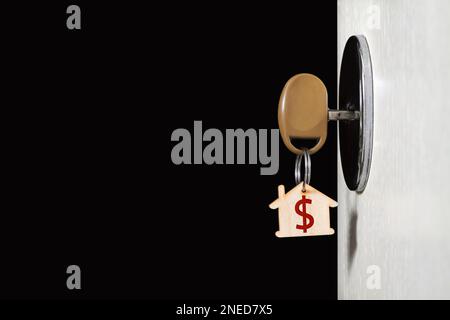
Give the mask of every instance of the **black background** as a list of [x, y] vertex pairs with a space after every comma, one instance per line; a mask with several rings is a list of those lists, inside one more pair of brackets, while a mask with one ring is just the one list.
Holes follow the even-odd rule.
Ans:
[[[275, 176], [260, 176], [260, 165], [174, 165], [171, 161], [171, 132], [177, 128], [193, 129], [193, 120], [202, 120], [204, 129], [249, 128], [277, 128], [277, 109], [279, 96], [286, 81], [297, 73], [313, 73], [323, 80], [328, 90], [330, 108], [336, 105], [337, 70], [336, 5], [334, 1], [311, 1], [293, 5], [281, 2], [247, 5], [226, 2], [144, 5], [140, 2], [60, 2], [53, 3], [22, 3], [3, 9], [5, 66], [3, 90], [4, 124], [4, 171], [1, 232], [2, 253], [0, 297], [8, 298], [281, 299], [337, 299], [337, 236], [278, 239], [274, 234], [278, 227], [277, 213], [267, 207], [276, 198], [278, 184], [285, 184], [287, 191], [294, 186], [294, 157], [280, 141], [280, 170]], [[312, 159], [312, 185], [336, 200], [336, 126], [330, 122], [327, 143]], [[66, 267], [72, 264], [80, 265], [82, 272], [82, 291], [71, 291], [66, 288]], [[82, 12], [82, 30], [67, 30], [65, 10], [69, 4], [79, 4]], [[332, 227], [337, 231], [337, 209], [331, 209]]]

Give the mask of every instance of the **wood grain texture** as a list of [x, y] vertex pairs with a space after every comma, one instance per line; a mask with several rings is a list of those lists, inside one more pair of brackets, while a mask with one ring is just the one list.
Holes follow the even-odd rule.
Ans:
[[[303, 183], [301, 183], [285, 194], [285, 189], [283, 185], [278, 186], [278, 198], [268, 206], [272, 209], [278, 209], [279, 225], [279, 231], [275, 232], [276, 236], [281, 238], [288, 237], [299, 237], [312, 236], [331, 235], [335, 233], [334, 229], [330, 228], [330, 207], [336, 207], [338, 203], [309, 185], [305, 183], [305, 189], [303, 193]], [[296, 212], [296, 205], [302, 213], [304, 213], [311, 216], [303, 221], [303, 217]], [[299, 226], [307, 226], [311, 223], [310, 227], [303, 229], [296, 228]]]
[[[450, 210], [447, 201], [450, 195], [450, 95], [450, 1], [444, 0], [423, 1], [419, 0], [343, 0], [338, 2], [338, 60], [339, 68], [345, 43], [351, 35], [362, 34], [366, 36], [371, 52], [374, 76], [374, 97], [375, 101], [374, 120], [374, 145], [371, 171], [368, 184], [362, 195], [349, 191], [345, 184], [339, 157], [338, 170], [338, 199], [340, 206], [338, 213], [338, 298], [346, 299], [450, 299]], [[367, 282], [372, 265], [380, 267], [381, 289], [368, 289]]]

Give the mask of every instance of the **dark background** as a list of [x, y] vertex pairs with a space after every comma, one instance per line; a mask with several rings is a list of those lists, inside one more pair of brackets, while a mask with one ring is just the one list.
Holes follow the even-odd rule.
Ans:
[[[294, 5], [280, 2], [246, 5], [227, 2], [145, 5], [140, 2], [62, 2], [22, 3], [3, 8], [4, 60], [2, 104], [4, 110], [3, 187], [0, 239], [2, 248], [0, 297], [5, 298], [118, 298], [189, 299], [337, 299], [337, 236], [277, 239], [274, 234], [278, 227], [277, 212], [269, 209], [268, 204], [277, 198], [277, 184], [285, 184], [287, 191], [294, 186], [294, 155], [287, 151], [280, 139], [280, 167], [277, 176], [260, 176], [260, 165], [173, 165], [170, 156], [172, 147], [171, 134], [177, 127], [193, 131], [193, 120], [202, 120], [204, 129], [217, 128], [224, 132], [226, 128], [277, 128], [277, 109], [279, 96], [286, 81], [297, 73], [313, 73], [323, 80], [328, 90], [330, 108], [336, 105], [337, 70], [336, 5], [334, 1], [312, 1]], [[327, 143], [312, 159], [312, 186], [333, 198], [337, 198], [336, 126], [330, 122]], [[82, 31], [66, 30], [66, 11], [68, 4], [79, 4], [82, 12]], [[66, 267], [72, 264], [80, 265], [82, 272], [82, 291], [69, 291], [66, 287]], [[337, 231], [337, 209], [331, 209], [332, 227]]]

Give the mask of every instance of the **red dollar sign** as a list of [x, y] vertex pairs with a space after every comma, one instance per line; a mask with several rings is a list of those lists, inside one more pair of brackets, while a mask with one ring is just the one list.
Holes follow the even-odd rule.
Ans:
[[[302, 217], [303, 217], [303, 225], [298, 225], [297, 223], [296, 228], [302, 230], [305, 234], [309, 228], [313, 226], [314, 222], [314, 220], [313, 216], [307, 213], [306, 210], [306, 204], [311, 204], [313, 200], [305, 198], [305, 195], [302, 195], [302, 199], [298, 201], [295, 205], [295, 209], [296, 213]], [[302, 206], [302, 212], [299, 207], [301, 204]], [[309, 223], [307, 223], [307, 220], [309, 220]]]

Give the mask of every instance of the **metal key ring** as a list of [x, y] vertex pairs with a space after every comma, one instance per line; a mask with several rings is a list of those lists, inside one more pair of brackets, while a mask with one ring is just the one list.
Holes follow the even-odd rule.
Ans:
[[[311, 160], [309, 152], [307, 148], [302, 148], [302, 152], [301, 153], [297, 155], [295, 165], [295, 182], [297, 185], [303, 182], [302, 192], [306, 192], [305, 185], [310, 183], [311, 175]], [[303, 157], [303, 155], [305, 159], [304, 162], [304, 178], [302, 181], [301, 174], [301, 164]]]

